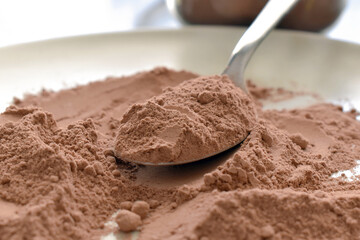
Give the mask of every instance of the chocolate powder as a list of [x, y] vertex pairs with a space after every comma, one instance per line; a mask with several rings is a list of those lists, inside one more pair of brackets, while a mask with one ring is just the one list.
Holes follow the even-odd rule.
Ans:
[[247, 94], [233, 84], [227, 76], [209, 76], [188, 80], [173, 88], [168, 88], [160, 95], [152, 98], [142, 104], [134, 104], [124, 115], [120, 123], [115, 145], [115, 156], [121, 159], [143, 163], [181, 163], [204, 158], [235, 146], [247, 137], [256, 122], [254, 106]]
[[[110, 232], [128, 231], [136, 229], [140, 232], [139, 239], [358, 239], [360, 235], [360, 190], [359, 179], [355, 177], [349, 181], [345, 176], [338, 178], [330, 177], [336, 172], [353, 168], [360, 157], [360, 123], [355, 119], [358, 114], [355, 110], [344, 113], [341, 107], [323, 103], [301, 109], [287, 110], [261, 110], [259, 98], [272, 99], [271, 93], [281, 94], [281, 91], [259, 89], [267, 95], [253, 96], [256, 104], [257, 118], [249, 135], [241, 145], [222, 154], [199, 162], [173, 167], [160, 167], [142, 166], [125, 162], [113, 157], [117, 134], [123, 126], [122, 119], [133, 105], [143, 106], [162, 97], [153, 97], [162, 93], [163, 88], [173, 87], [197, 76], [184, 71], [177, 72], [163, 68], [158, 68], [151, 71], [139, 73], [129, 77], [111, 78], [72, 89], [55, 92], [43, 91], [41, 95], [29, 96], [7, 109], [0, 117], [0, 239], [99, 239]], [[253, 85], [250, 92], [256, 92], [257, 87]]]

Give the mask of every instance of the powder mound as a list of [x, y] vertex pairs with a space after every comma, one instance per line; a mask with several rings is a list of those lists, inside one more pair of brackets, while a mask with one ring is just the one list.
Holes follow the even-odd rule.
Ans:
[[[319, 104], [301, 109], [285, 110], [261, 110], [259, 99], [277, 101], [295, 94], [281, 90], [262, 88], [252, 85], [249, 89], [257, 106], [257, 122], [249, 122], [250, 133], [240, 145], [225, 153], [204, 161], [172, 167], [141, 166], [121, 161], [114, 156], [114, 140], [119, 128], [129, 128], [138, 121], [145, 137], [144, 145], [149, 149], [151, 137], [155, 142], [162, 138], [171, 145], [169, 139], [174, 139], [174, 145], [181, 146], [176, 134], [179, 125], [184, 137], [195, 136], [193, 140], [204, 139], [210, 143], [209, 134], [219, 137], [216, 130], [223, 129], [227, 137], [233, 137], [237, 115], [230, 115], [241, 111], [247, 116], [245, 107], [251, 110], [251, 105], [239, 105], [230, 83], [218, 76], [203, 78], [201, 84], [194, 81], [195, 74], [187, 72], [177, 72], [163, 68], [158, 68], [151, 71], [139, 73], [129, 77], [113, 78], [58, 92], [44, 92], [40, 95], [27, 97], [0, 115], [0, 239], [101, 239], [111, 232], [116, 236], [123, 235], [119, 231], [139, 230], [138, 238], [142, 240], [165, 239], [196, 239], [201, 240], [226, 239], [360, 239], [360, 191], [359, 176], [354, 176], [350, 179], [345, 175], [351, 171], [355, 173], [360, 155], [359, 113], [354, 110], [345, 113], [341, 107], [330, 104]], [[173, 87], [189, 79], [184, 92], [175, 88], [165, 90], [163, 94], [144, 103], [147, 99], [161, 93], [163, 87]], [[199, 135], [183, 132], [183, 126], [197, 127]], [[118, 225], [112, 223], [119, 209], [128, 211], [118, 216]], [[156, 127], [170, 129], [163, 135], [157, 133]], [[148, 105], [164, 115], [163, 119], [159, 118]], [[213, 141], [223, 143], [229, 139], [218, 138]], [[124, 116], [129, 106], [135, 103], [132, 109]], [[229, 121], [218, 121], [223, 117]], [[154, 121], [145, 125], [148, 119]], [[140, 215], [146, 216], [143, 222]]]
[[358, 194], [338, 194], [334, 196], [320, 196], [288, 190], [278, 190], [274, 191], [254, 189], [254, 190], [237, 191], [226, 193], [220, 193], [212, 197], [216, 199], [212, 207], [208, 209], [207, 214], [196, 225], [194, 231], [198, 239], [307, 239], [358, 239], [354, 236], [359, 236], [360, 232], [359, 228], [360, 218], [358, 214], [360, 207], [360, 199]]
[[115, 220], [118, 225], [120, 230], [126, 232], [128, 232], [136, 230], [141, 224], [141, 220], [140, 216], [130, 211], [126, 210], [120, 210], [115, 219]]
[[[309, 190], [326, 189], [332, 190], [341, 188], [336, 179], [329, 177], [334, 173], [343, 169], [350, 169], [357, 165], [354, 160], [360, 159], [360, 139], [354, 134], [360, 127], [360, 122], [356, 120], [356, 116], [350, 112], [345, 114], [338, 106], [322, 103], [302, 109], [288, 111], [270, 110], [259, 112], [259, 119], [256, 125], [246, 139], [227, 162], [213, 171], [204, 175], [203, 182], [206, 189], [232, 190], [258, 187], [270, 189], [292, 188]], [[332, 120], [327, 120], [326, 116], [331, 116], [331, 119], [338, 119], [338, 124]]]
[[[101, 155], [102, 149], [98, 147], [97, 134], [92, 120], [79, 121], [70, 125], [64, 129], [58, 128], [52, 114], [37, 108], [20, 108], [12, 106], [0, 115], [0, 210], [2, 200], [11, 203], [19, 210], [9, 217], [0, 217], [0, 239], [89, 239], [88, 229], [100, 229], [105, 220], [118, 208], [116, 203], [122, 198], [111, 191], [114, 186], [122, 189], [123, 183], [120, 179], [111, 178], [104, 163], [105, 157]], [[122, 195], [126, 195], [126, 191], [122, 190]]]
[[157, 163], [180, 162], [199, 159], [229, 148], [238, 143], [247, 136], [252, 129], [256, 120], [254, 106], [248, 95], [234, 85], [227, 76], [208, 76], [193, 79], [186, 81], [174, 88], [168, 88], [160, 95], [152, 98], [142, 104], [134, 104], [124, 116], [119, 127], [115, 147], [115, 154], [119, 159], [140, 162]]

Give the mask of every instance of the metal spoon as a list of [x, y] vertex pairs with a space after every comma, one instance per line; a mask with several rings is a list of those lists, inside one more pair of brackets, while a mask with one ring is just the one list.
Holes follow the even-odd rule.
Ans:
[[246, 92], [248, 92], [245, 81], [244, 76], [245, 69], [251, 57], [257, 48], [267, 36], [271, 31], [278, 23], [291, 9], [299, 0], [270, 0], [265, 6], [253, 22], [248, 28], [242, 36], [236, 45], [231, 55], [227, 66], [222, 74], [227, 74], [235, 84]]
[[[248, 93], [244, 78], [244, 71], [252, 55], [260, 44], [277, 24], [299, 0], [270, 0], [242, 36], [235, 47], [233, 51], [228, 64], [222, 74], [224, 75], [228, 75], [231, 80], [239, 87]], [[210, 157], [225, 151], [241, 143], [245, 139], [240, 139], [237, 143], [225, 149], [213, 153], [198, 159], [188, 159], [187, 161], [179, 162], [164, 162], [160, 163], [146, 162], [141, 162], [128, 159], [122, 159], [124, 160], [143, 165], [165, 166], [170, 165], [178, 165], [193, 162]]]

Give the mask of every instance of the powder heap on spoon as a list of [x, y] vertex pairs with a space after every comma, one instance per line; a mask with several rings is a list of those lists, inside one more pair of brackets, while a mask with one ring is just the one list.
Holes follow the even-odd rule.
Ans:
[[119, 128], [115, 146], [115, 154], [119, 159], [146, 164], [158, 164], [169, 165], [190, 162], [210, 156], [236, 145], [247, 136], [253, 127], [256, 120], [254, 106], [248, 95], [239, 88], [235, 86], [227, 76], [216, 76], [200, 77], [188, 80], [175, 87], [165, 89], [161, 95], [152, 98], [144, 103], [133, 105], [123, 117]]

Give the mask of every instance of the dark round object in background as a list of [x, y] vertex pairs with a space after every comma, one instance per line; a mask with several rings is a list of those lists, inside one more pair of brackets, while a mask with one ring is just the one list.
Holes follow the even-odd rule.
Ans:
[[[195, 24], [237, 25], [249, 25], [265, 5], [268, 0], [226, 0], [222, 1], [216, 0], [166, 0], [169, 7], [180, 19], [186, 23]], [[345, 6], [346, 0], [301, 0], [294, 8], [281, 22], [279, 27], [284, 28], [311, 31], [319, 31], [325, 28], [334, 22], [340, 14]]]

